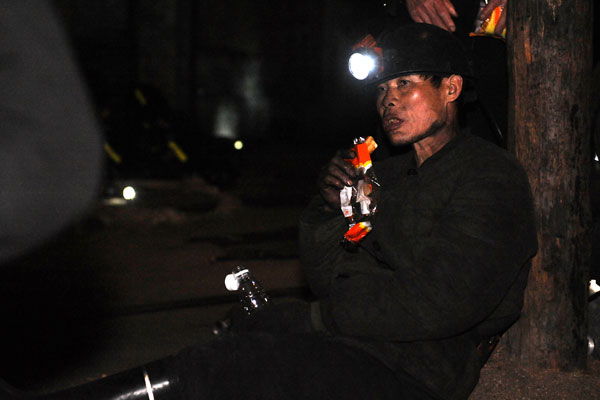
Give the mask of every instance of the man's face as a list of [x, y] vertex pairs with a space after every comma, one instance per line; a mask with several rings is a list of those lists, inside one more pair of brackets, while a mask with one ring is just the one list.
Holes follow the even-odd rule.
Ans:
[[429, 137], [434, 141], [437, 133], [446, 127], [448, 121], [446, 88], [446, 77], [438, 89], [428, 80], [424, 80], [420, 75], [409, 75], [392, 79], [377, 86], [377, 109], [381, 119], [383, 128], [393, 145], [413, 144]]

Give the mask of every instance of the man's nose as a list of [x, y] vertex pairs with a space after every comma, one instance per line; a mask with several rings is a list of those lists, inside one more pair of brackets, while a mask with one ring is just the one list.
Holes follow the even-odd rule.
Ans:
[[398, 98], [395, 91], [393, 90], [388, 90], [382, 101], [383, 106], [388, 107], [386, 108], [395, 107], [398, 103]]

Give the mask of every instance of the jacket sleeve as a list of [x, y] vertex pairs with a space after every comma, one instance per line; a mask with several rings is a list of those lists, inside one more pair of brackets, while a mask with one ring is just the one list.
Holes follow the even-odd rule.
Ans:
[[386, 222], [391, 228], [379, 237], [381, 250], [377, 258], [360, 251], [357, 255], [345, 254], [335, 240], [340, 233], [334, 231], [334, 218], [319, 223], [314, 212], [304, 216], [301, 222], [301, 252], [310, 254], [302, 256], [307, 276], [321, 297], [319, 310], [324, 324], [328, 330], [341, 334], [386, 340], [409, 341], [438, 339], [460, 334], [473, 328], [490, 316], [503, 300], [537, 249], [533, 209], [527, 177], [522, 169], [515, 166], [512, 171], [500, 170], [494, 173], [483, 175], [475, 172], [455, 188], [449, 202], [435, 219], [430, 234], [417, 239], [397, 228], [401, 224]]

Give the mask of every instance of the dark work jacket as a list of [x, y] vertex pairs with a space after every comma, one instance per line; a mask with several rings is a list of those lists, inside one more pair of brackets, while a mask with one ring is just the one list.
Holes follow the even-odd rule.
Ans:
[[516, 160], [501, 148], [474, 136], [460, 135], [417, 168], [412, 152], [387, 159], [373, 166], [381, 184], [381, 193], [373, 229], [356, 254], [347, 251], [339, 244], [347, 226], [341, 213], [324, 211], [322, 200], [316, 198], [302, 215], [300, 226], [300, 248], [305, 276], [314, 294], [320, 299], [313, 308], [313, 325], [369, 351], [399, 374], [408, 375], [445, 400], [467, 398], [477, 382], [482, 364], [476, 350], [477, 344], [485, 337], [505, 331], [519, 317], [531, 259], [538, 251], [531, 194], [527, 176]]

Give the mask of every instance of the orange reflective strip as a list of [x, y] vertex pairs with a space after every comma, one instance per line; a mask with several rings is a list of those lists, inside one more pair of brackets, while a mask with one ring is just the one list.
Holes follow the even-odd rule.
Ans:
[[373, 48], [376, 44], [376, 42], [374, 38], [371, 34], [368, 34], [359, 42], [354, 45], [352, 49], [355, 50], [361, 48]]

